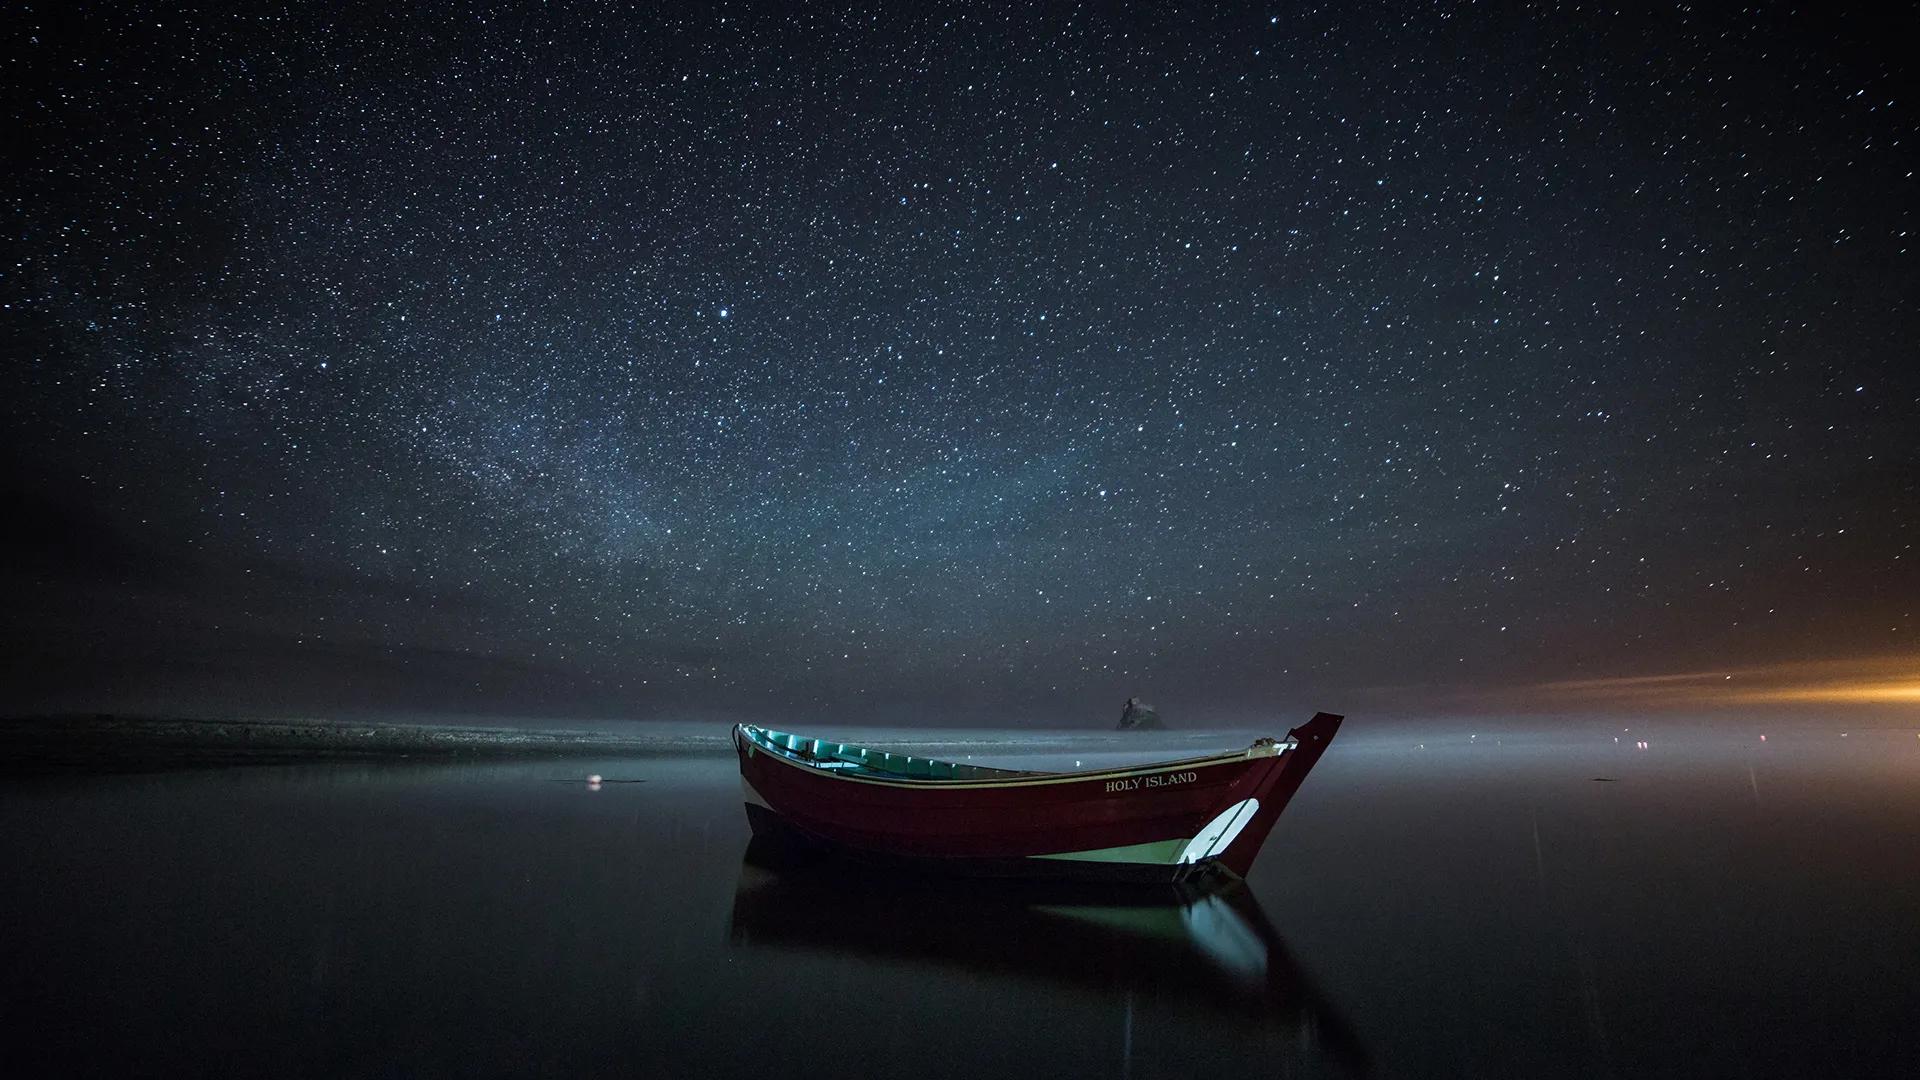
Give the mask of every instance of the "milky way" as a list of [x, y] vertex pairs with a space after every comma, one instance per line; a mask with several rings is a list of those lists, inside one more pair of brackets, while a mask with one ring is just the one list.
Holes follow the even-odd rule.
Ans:
[[237, 14], [32, 4], [5, 26], [8, 127], [20, 151], [4, 183], [10, 533], [4, 635], [12, 708], [169, 708], [217, 712], [436, 710], [655, 717], [762, 708], [942, 718], [1105, 719], [1143, 692], [1177, 718], [1698, 669], [1913, 653], [1920, 417], [1909, 28], [1779, 12], [1498, 12], [1457, 5], [1142, 11], [1059, 5], [673, 6], [663, 15], [610, 5], [328, 5]]

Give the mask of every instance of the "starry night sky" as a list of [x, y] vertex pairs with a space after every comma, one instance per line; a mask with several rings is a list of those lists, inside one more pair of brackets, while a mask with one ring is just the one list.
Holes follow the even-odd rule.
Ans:
[[1635, 14], [1590, 7], [921, 5], [319, 4], [248, 11], [69, 3], [18, 4], [5, 24], [4, 331], [6, 708], [329, 714], [447, 712], [679, 718], [772, 709], [901, 720], [1109, 723], [1136, 692], [1182, 720], [1509, 693], [1552, 709], [1551, 684], [1916, 654], [1920, 477], [1912, 21], [1705, 6]]

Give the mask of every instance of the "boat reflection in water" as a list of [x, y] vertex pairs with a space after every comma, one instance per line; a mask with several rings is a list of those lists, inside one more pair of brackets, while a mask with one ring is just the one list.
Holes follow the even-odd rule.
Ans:
[[730, 939], [735, 947], [802, 950], [927, 968], [944, 973], [1108, 994], [1126, 1002], [1128, 1028], [1162, 1012], [1233, 1024], [1246, 1035], [1279, 1036], [1346, 1075], [1367, 1072], [1365, 1056], [1352, 1032], [1307, 981], [1244, 882], [1235, 880], [1207, 891], [1171, 886], [1119, 890], [1089, 883], [894, 876], [841, 860], [803, 854], [765, 838], [755, 838], [744, 857], [732, 913]]

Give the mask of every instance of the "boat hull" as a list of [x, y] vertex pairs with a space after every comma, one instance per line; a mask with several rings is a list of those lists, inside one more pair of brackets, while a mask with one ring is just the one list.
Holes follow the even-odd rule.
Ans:
[[1215, 873], [1245, 874], [1279, 815], [1338, 729], [1340, 717], [1322, 713], [1292, 733], [1296, 743], [1284, 748], [1262, 743], [1239, 754], [1079, 774], [1035, 774], [972, 782], [933, 782], [857, 777], [814, 768], [760, 747], [740, 728], [735, 733], [748, 816], [756, 835], [886, 866], [972, 876], [1108, 880], [1145, 883], [1192, 881]]
[[873, 869], [912, 874], [950, 875], [970, 878], [1097, 882], [1145, 885], [1194, 885], [1200, 887], [1223, 875], [1217, 861], [1180, 864], [1113, 862], [1009, 856], [932, 856], [908, 854], [872, 846], [834, 841], [799, 827], [765, 807], [749, 803], [745, 810], [756, 841], [768, 841], [811, 856], [844, 859]]

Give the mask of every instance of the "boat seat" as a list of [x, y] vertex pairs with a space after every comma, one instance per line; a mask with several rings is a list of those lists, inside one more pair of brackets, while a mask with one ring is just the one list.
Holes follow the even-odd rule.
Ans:
[[803, 737], [769, 729], [747, 727], [747, 737], [763, 749], [821, 769], [885, 778], [936, 780], [963, 780], [1022, 775], [1021, 771], [952, 762], [937, 759], [870, 749], [856, 745]]

